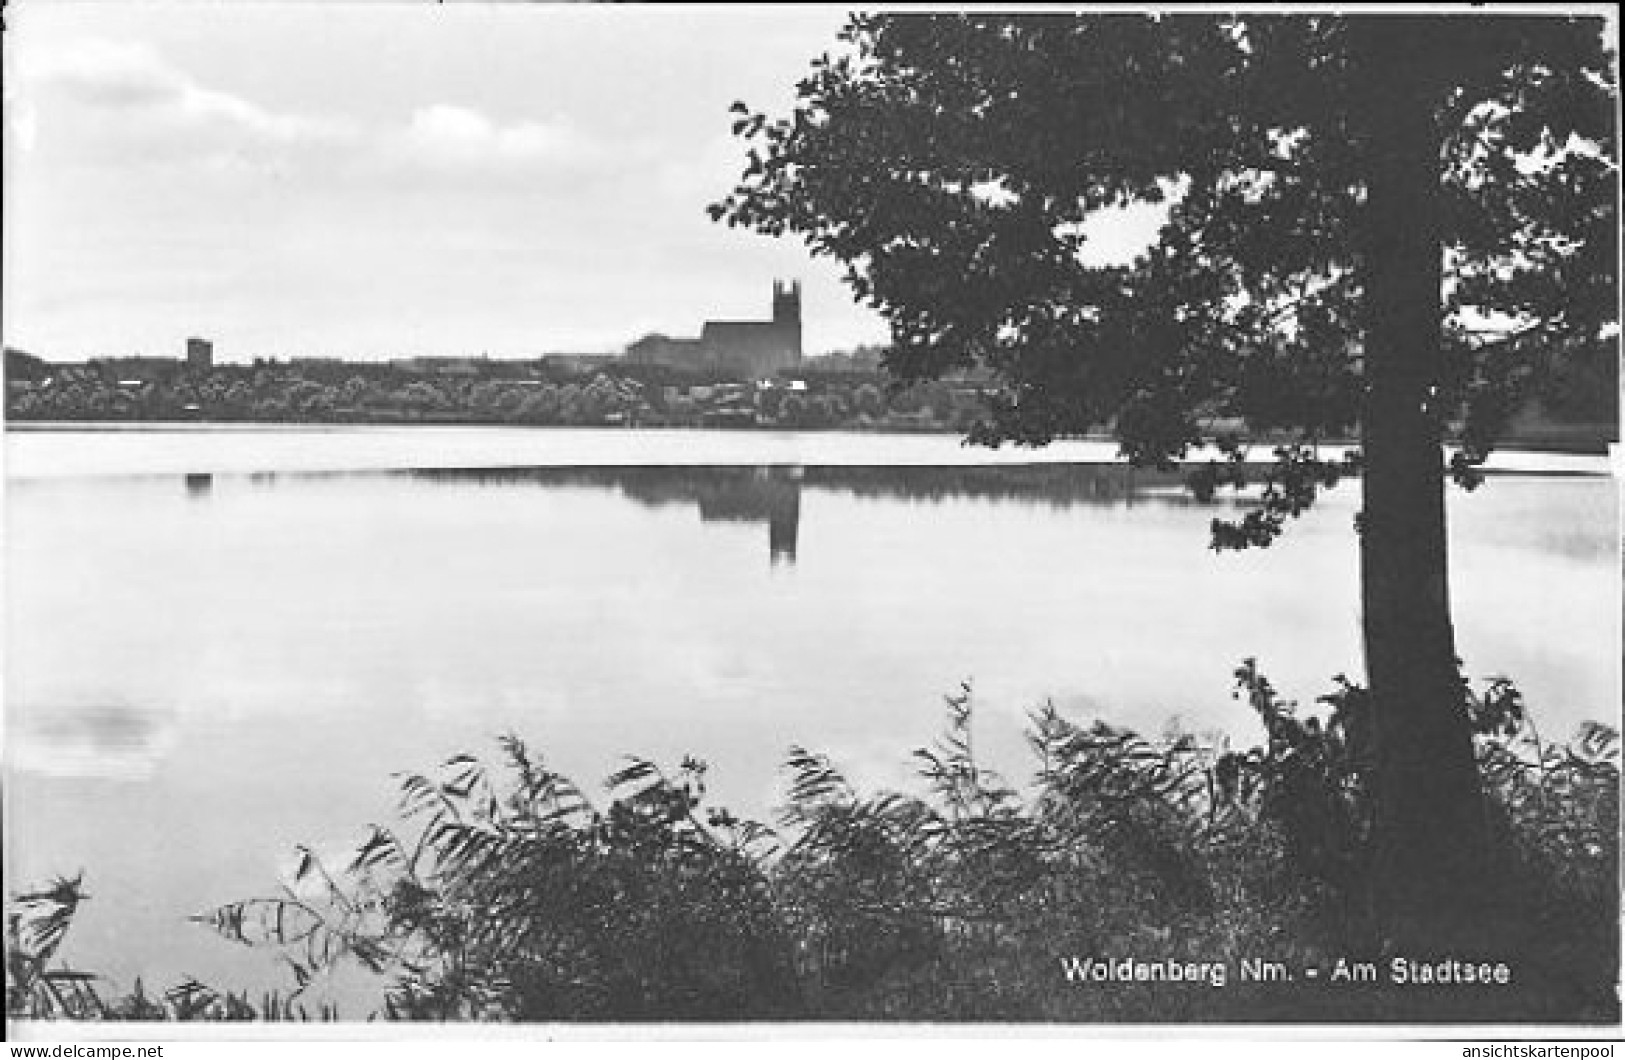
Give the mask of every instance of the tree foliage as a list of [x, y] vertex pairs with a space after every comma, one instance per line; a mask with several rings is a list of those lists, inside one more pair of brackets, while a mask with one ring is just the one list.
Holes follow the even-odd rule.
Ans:
[[[845, 264], [854, 293], [884, 313], [894, 334], [890, 369], [909, 379], [971, 364], [991, 367], [1000, 385], [972, 439], [1034, 445], [1110, 423], [1132, 462], [1167, 465], [1216, 440], [1222, 455], [1196, 476], [1199, 493], [1242, 484], [1243, 440], [1271, 440], [1278, 462], [1249, 515], [1212, 525], [1215, 548], [1265, 545], [1349, 470], [1361, 471], [1360, 549], [1364, 648], [1375, 729], [1379, 900], [1396, 942], [1447, 953], [1452, 933], [1474, 928], [1488, 853], [1481, 784], [1458, 691], [1445, 524], [1445, 438], [1457, 437], [1448, 472], [1469, 488], [1512, 414], [1555, 368], [1617, 338], [1616, 84], [1597, 16], [971, 14], [854, 16], [843, 33], [844, 51], [816, 61], [789, 116], [775, 120], [737, 103], [735, 132], [749, 143], [747, 171], [712, 217], [772, 235], [793, 234]], [[1095, 219], [1129, 205], [1167, 207], [1157, 239], [1130, 260], [1090, 252]], [[1359, 446], [1338, 460], [1323, 457], [1320, 442], [1356, 435]], [[1247, 434], [1225, 437], [1219, 425], [1241, 422]]]
[[[888, 366], [909, 379], [975, 363], [994, 367], [1004, 385], [974, 437], [1035, 445], [1112, 422], [1129, 457], [1153, 463], [1181, 457], [1232, 418], [1306, 442], [1350, 435], [1362, 418], [1367, 390], [1362, 355], [1371, 256], [1366, 238], [1372, 81], [1383, 77], [1351, 42], [1351, 18], [1312, 16], [970, 14], [855, 16], [843, 34], [844, 50], [816, 61], [789, 116], [774, 119], [736, 103], [735, 132], [749, 144], [749, 166], [735, 191], [712, 208], [713, 217], [773, 235], [792, 234], [844, 264], [854, 294], [886, 315], [895, 337]], [[1616, 317], [1615, 80], [1597, 18], [1413, 17], [1407, 29], [1436, 86], [1434, 119], [1441, 139], [1444, 371], [1432, 383], [1430, 413], [1461, 428], [1460, 478], [1469, 482], [1521, 401], [1557, 363], [1609, 338]], [[1129, 261], [1095, 254], [1092, 218], [1135, 203], [1167, 208], [1158, 239]], [[1315, 459], [1312, 449], [1291, 449], [1292, 463]]]

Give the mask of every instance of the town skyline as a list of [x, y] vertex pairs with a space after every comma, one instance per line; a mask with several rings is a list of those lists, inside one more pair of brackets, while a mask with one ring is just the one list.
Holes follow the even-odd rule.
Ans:
[[[170, 352], [194, 334], [212, 339], [224, 363], [301, 355], [363, 360], [442, 355], [528, 358], [551, 352], [612, 353], [648, 334], [692, 335], [705, 319], [759, 319], [770, 277], [802, 281], [808, 355], [886, 341], [883, 319], [853, 302], [835, 266], [791, 240], [771, 240], [711, 222], [704, 208], [727, 193], [746, 162], [727, 109], [735, 100], [783, 114], [811, 60], [837, 47], [842, 7], [640, 9], [568, 6], [13, 4], [5, 45], [5, 343], [57, 361]], [[1127, 223], [1130, 245], [1151, 234], [1143, 215]]]
[[879, 319], [852, 305], [830, 269], [799, 248], [714, 225], [703, 211], [742, 164], [726, 108], [737, 97], [782, 106], [798, 70], [834, 41], [838, 12], [690, 11], [680, 18], [478, 7], [458, 9], [259, 6], [222, 12], [209, 5], [21, 5], [6, 38], [6, 343], [57, 360], [173, 352], [191, 335], [210, 337], [224, 362], [290, 355], [372, 360], [419, 355], [534, 356], [553, 351], [614, 353], [649, 332], [686, 333], [708, 318], [760, 317], [767, 277], [797, 275], [805, 282], [811, 341], [830, 350], [884, 335]]
[[[291, 350], [233, 356], [231, 350], [217, 350], [214, 339], [190, 333], [171, 347], [152, 349], [110, 350], [65, 357], [56, 352], [5, 343], [8, 356], [13, 353], [37, 359], [48, 364], [81, 365], [99, 362], [140, 361], [166, 362], [198, 368], [198, 350], [206, 350], [204, 370], [216, 364], [241, 367], [263, 362], [278, 363], [324, 362], [366, 364], [408, 364], [414, 362], [472, 363], [481, 361], [530, 362], [557, 360], [591, 362], [621, 362], [628, 365], [666, 363], [698, 369], [725, 367], [686, 357], [649, 356], [647, 348], [652, 342], [663, 347], [704, 347], [706, 335], [716, 328], [774, 328], [775, 321], [759, 319], [767, 314], [759, 312], [754, 320], [707, 320], [689, 327], [650, 331], [613, 349], [549, 349], [501, 354], [486, 351], [448, 350], [435, 353], [392, 354], [376, 357], [348, 357], [307, 350]], [[876, 360], [887, 345], [884, 338], [851, 346], [796, 353], [789, 363], [816, 362], [868, 357]], [[800, 346], [800, 279], [783, 281], [785, 291], [794, 290], [797, 350]], [[781, 309], [780, 280], [772, 281], [772, 312], [776, 319]]]

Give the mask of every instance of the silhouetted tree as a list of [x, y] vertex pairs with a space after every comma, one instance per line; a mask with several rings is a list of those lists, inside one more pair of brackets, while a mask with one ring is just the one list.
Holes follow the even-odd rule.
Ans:
[[[1468, 920], [1483, 886], [1485, 829], [1449, 614], [1444, 489], [1447, 470], [1469, 487], [1510, 414], [1556, 359], [1589, 342], [1612, 341], [1616, 301], [1615, 84], [1598, 17], [1012, 15], [854, 16], [841, 54], [816, 60], [790, 116], [774, 120], [737, 103], [735, 132], [749, 143], [748, 170], [712, 217], [774, 235], [793, 234], [845, 264], [852, 291], [890, 320], [889, 370], [909, 380], [976, 363], [991, 368], [1000, 388], [972, 437], [1037, 445], [1109, 422], [1136, 463], [1168, 463], [1212, 435], [1211, 417], [1242, 417], [1255, 430], [1289, 432], [1260, 505], [1237, 524], [1214, 522], [1215, 547], [1267, 544], [1346, 467], [1317, 457], [1316, 441], [1358, 430], [1364, 499], [1360, 517], [1364, 642], [1375, 725], [1378, 900], [1394, 936], [1431, 945], [1424, 923]], [[1088, 219], [1130, 203], [1169, 205], [1159, 239], [1130, 263], [1104, 263], [1090, 253]], [[1452, 419], [1463, 417], [1460, 451], [1446, 464], [1442, 442]], [[1203, 488], [1236, 483], [1233, 464], [1214, 464]]]

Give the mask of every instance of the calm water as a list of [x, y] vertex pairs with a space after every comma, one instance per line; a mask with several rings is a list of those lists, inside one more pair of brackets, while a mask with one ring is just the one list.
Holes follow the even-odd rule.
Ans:
[[[1107, 446], [990, 455], [941, 437], [477, 430], [191, 431], [13, 432], [7, 435], [6, 602], [7, 867], [11, 886], [85, 869], [91, 895], [68, 955], [119, 980], [263, 982], [268, 962], [183, 923], [186, 914], [274, 888], [296, 842], [340, 850], [392, 815], [395, 770], [422, 769], [514, 730], [583, 783], [608, 774], [628, 752], [672, 762], [689, 752], [710, 761], [713, 792], [737, 810], [764, 815], [778, 800], [776, 765], [792, 742], [829, 752], [863, 783], [907, 783], [908, 751], [936, 734], [942, 694], [974, 681], [981, 746], [1016, 779], [1028, 770], [1019, 741], [1025, 712], [1042, 701], [1155, 733], [1176, 716], [1186, 728], [1253, 739], [1251, 720], [1229, 697], [1230, 669], [1252, 654], [1288, 694], [1308, 701], [1359, 664], [1353, 486], [1337, 491], [1268, 551], [1217, 556], [1204, 546], [1214, 510], [1118, 468], [1065, 463], [1108, 458]], [[1471, 673], [1514, 676], [1550, 735], [1619, 714], [1619, 585], [1615, 481], [1606, 476], [1515, 476], [1452, 498], [1453, 587], [1461, 651]]]

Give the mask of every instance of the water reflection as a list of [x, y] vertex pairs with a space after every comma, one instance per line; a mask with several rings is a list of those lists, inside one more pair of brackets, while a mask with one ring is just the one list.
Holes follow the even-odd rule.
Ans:
[[798, 476], [791, 487], [781, 492], [770, 509], [769, 522], [769, 533], [770, 563], [776, 565], [781, 559], [791, 566], [795, 562], [799, 528], [801, 491]]
[[527, 486], [556, 489], [607, 489], [646, 507], [695, 506], [702, 523], [767, 524], [769, 563], [795, 564], [805, 469], [795, 466], [730, 466], [726, 467], [619, 467], [450, 470], [436, 469], [391, 473], [408, 475], [417, 480], [437, 483], [476, 484], [497, 487]]
[[[901, 500], [937, 504], [970, 499], [1063, 509], [1079, 505], [1130, 506], [1140, 501], [1175, 506], [1198, 504], [1184, 489], [1181, 473], [1140, 470], [1122, 464], [1037, 464], [977, 466], [819, 466], [773, 465], [531, 467], [386, 471], [326, 471], [252, 474], [247, 477], [255, 487], [272, 488], [292, 482], [408, 477], [421, 482], [452, 485], [607, 490], [648, 508], [695, 507], [702, 523], [767, 524], [769, 563], [794, 565], [798, 553], [803, 490], [825, 491], [871, 500]], [[187, 493], [200, 499], [212, 490], [212, 475], [187, 475]]]
[[702, 522], [767, 522], [769, 530], [769, 555], [771, 564], [794, 564], [799, 528], [802, 483], [800, 469], [754, 468], [747, 474], [722, 477], [714, 482], [699, 483], [694, 493]]
[[172, 709], [109, 702], [101, 704], [59, 704], [49, 709], [35, 707], [13, 708], [8, 719], [14, 730], [13, 754], [16, 767], [52, 776], [139, 779], [150, 775], [172, 741], [176, 719]]
[[1061, 508], [1082, 504], [1118, 505], [1149, 499], [1165, 503], [1196, 503], [1183, 490], [1182, 473], [1137, 469], [1121, 464], [1038, 464], [971, 466], [820, 466], [772, 465], [534, 467], [491, 469], [424, 469], [383, 474], [406, 475], [423, 481], [491, 485], [613, 489], [640, 503], [652, 506], [699, 503], [704, 518], [738, 518], [734, 514], [709, 516], [705, 512], [752, 513], [752, 517], [765, 520], [804, 488], [847, 493], [865, 498], [934, 501], [977, 499], [1019, 502]]
[[[714, 763], [718, 799], [747, 815], [768, 818], [784, 792], [777, 767], [791, 742], [829, 753], [864, 785], [909, 783], [907, 752], [938, 731], [941, 694], [974, 679], [988, 763], [1015, 779], [1032, 768], [1019, 732], [1027, 709], [1051, 701], [1081, 723], [1097, 717], [1152, 733], [1177, 711], [1194, 731], [1242, 732], [1254, 719], [1226, 696], [1236, 661], [1257, 654], [1278, 686], [1304, 702], [1359, 659], [1355, 487], [1339, 488], [1267, 554], [1218, 555], [1204, 547], [1208, 510], [1181, 489], [1177, 478], [1111, 465], [905, 466], [616, 466], [468, 471], [181, 473], [210, 467], [203, 454], [162, 474], [39, 477], [9, 486], [6, 532], [7, 869], [22, 880], [87, 869], [115, 930], [76, 936], [84, 964], [126, 975], [209, 976], [226, 961], [213, 936], [175, 931], [185, 914], [258, 891], [274, 873], [265, 859], [297, 842], [344, 843], [395, 805], [390, 773], [489, 748], [492, 733], [519, 732], [580, 781], [601, 776], [632, 752], [666, 763], [691, 753]], [[1618, 714], [1618, 525], [1613, 482], [1532, 478], [1451, 496], [1453, 585], [1461, 647], [1472, 673], [1514, 675], [1547, 732]]]

